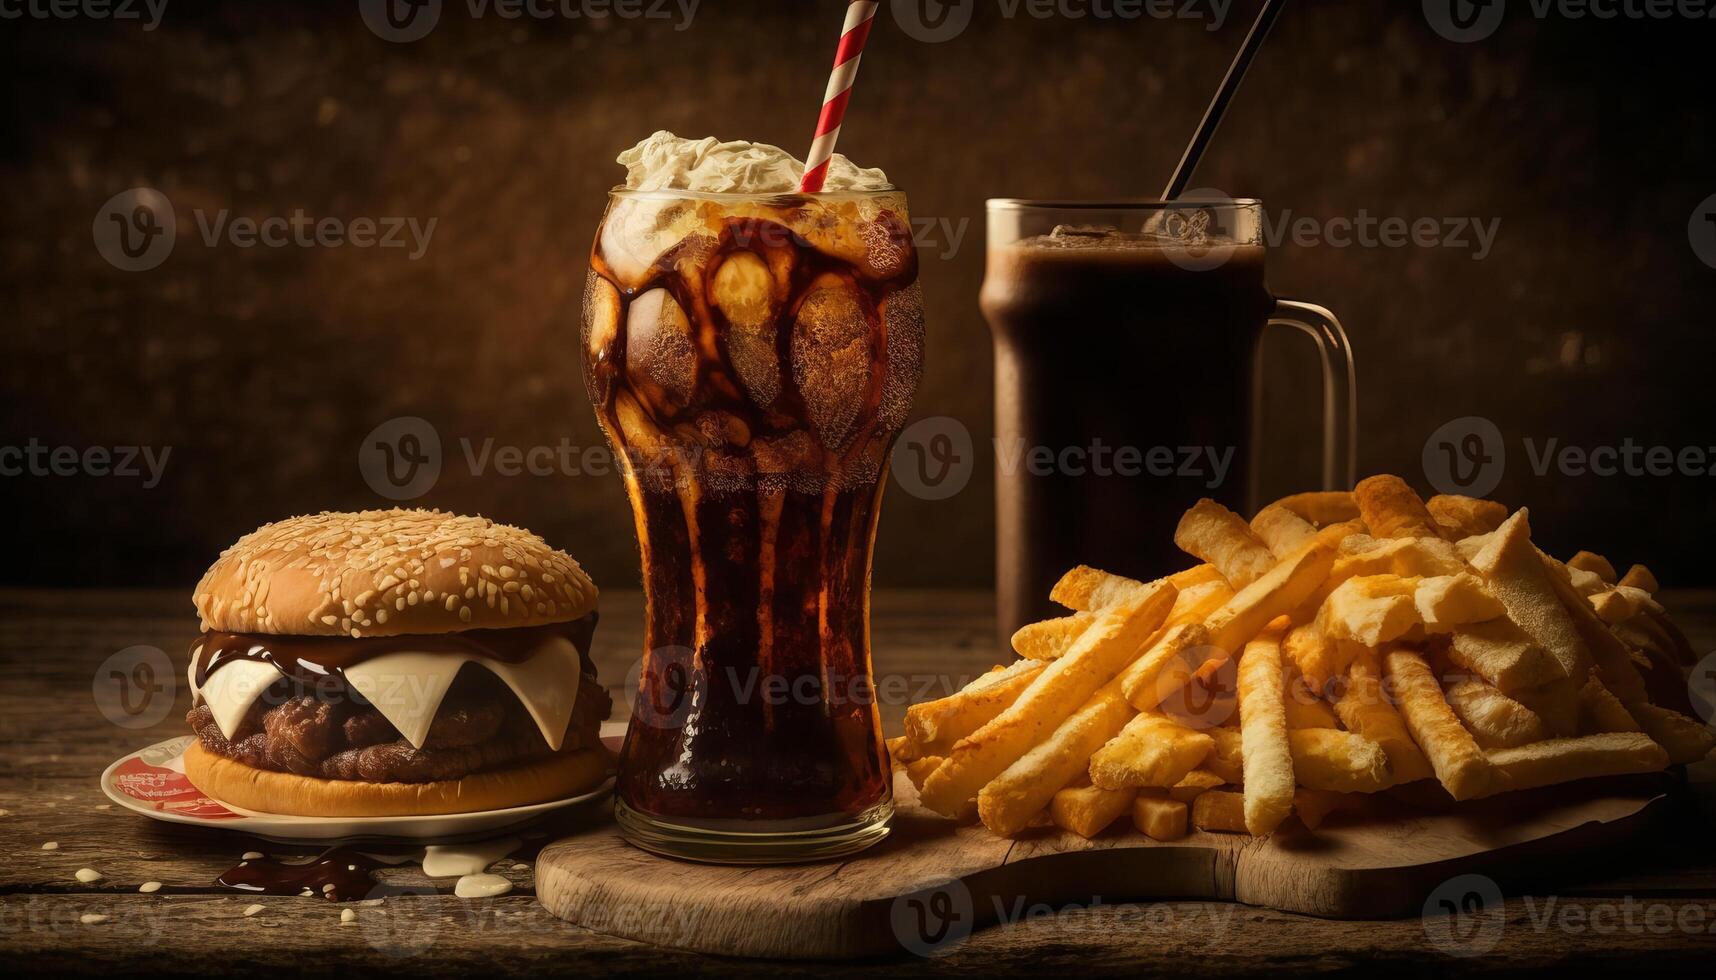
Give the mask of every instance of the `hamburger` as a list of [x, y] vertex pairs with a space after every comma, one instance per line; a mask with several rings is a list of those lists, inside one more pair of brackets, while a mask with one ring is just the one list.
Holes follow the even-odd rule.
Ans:
[[612, 705], [587, 654], [597, 618], [597, 588], [574, 560], [528, 531], [482, 519], [432, 511], [396, 509], [299, 517], [262, 527], [223, 552], [194, 590], [202, 633], [192, 647], [188, 674], [194, 703], [186, 719], [198, 736], [184, 754], [185, 774], [207, 796], [245, 809], [306, 816], [365, 816], [463, 813], [552, 801], [591, 790], [607, 780], [613, 762], [597, 734]]

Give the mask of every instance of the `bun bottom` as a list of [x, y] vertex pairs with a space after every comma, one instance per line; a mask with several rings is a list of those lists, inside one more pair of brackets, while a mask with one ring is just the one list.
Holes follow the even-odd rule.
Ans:
[[604, 748], [596, 747], [558, 754], [526, 764], [472, 775], [456, 780], [421, 783], [385, 783], [324, 779], [255, 768], [220, 755], [194, 740], [184, 753], [185, 774], [198, 789], [214, 799], [249, 810], [277, 814], [318, 817], [439, 815], [483, 811], [554, 801], [587, 792], [602, 784], [612, 769], [613, 755]]

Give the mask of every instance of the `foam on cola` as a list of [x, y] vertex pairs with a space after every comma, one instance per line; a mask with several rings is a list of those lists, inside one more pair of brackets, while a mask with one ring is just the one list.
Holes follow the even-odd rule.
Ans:
[[618, 785], [621, 803], [638, 813], [691, 825], [742, 822], [749, 831], [838, 823], [888, 803], [891, 781], [876, 706], [869, 690], [868, 587], [871, 551], [889, 450], [906, 419], [920, 374], [924, 323], [905, 197], [893, 190], [823, 194], [716, 195], [675, 190], [616, 191], [596, 239], [585, 297], [584, 352], [589, 395], [622, 466], [637, 525], [647, 598], [646, 650]]

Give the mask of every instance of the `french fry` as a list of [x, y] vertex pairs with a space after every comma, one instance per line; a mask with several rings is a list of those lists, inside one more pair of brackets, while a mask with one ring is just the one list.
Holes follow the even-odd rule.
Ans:
[[1506, 607], [1509, 618], [1553, 658], [1576, 689], [1582, 686], [1591, 669], [1592, 654], [1557, 593], [1552, 575], [1531, 543], [1528, 511], [1522, 508], [1501, 525], [1490, 542], [1470, 562], [1484, 576], [1489, 590]]
[[1224, 784], [1237, 785], [1243, 783], [1243, 737], [1240, 729], [1217, 727], [1205, 731], [1215, 743], [1215, 748], [1202, 763], [1202, 770], [1220, 778]]
[[1315, 537], [1317, 529], [1301, 516], [1278, 504], [1271, 504], [1260, 511], [1250, 522], [1251, 529], [1278, 559], [1288, 557]]
[[1014, 702], [976, 732], [957, 741], [943, 765], [926, 780], [921, 801], [928, 808], [945, 815], [955, 815], [982, 788], [1046, 738], [1137, 655], [1141, 644], [1164, 620], [1178, 592], [1171, 584], [1155, 583], [1144, 595], [1104, 609], [1099, 617], [1064, 656], [1046, 664]]
[[1158, 715], [1140, 714], [1127, 723], [1119, 734], [1089, 757], [1089, 776], [1095, 786], [1114, 790], [1145, 787], [1169, 788], [1177, 784], [1214, 750], [1214, 740], [1207, 734], [1194, 731]]
[[1382, 747], [1389, 760], [1391, 772], [1396, 783], [1407, 783], [1432, 777], [1434, 773], [1427, 759], [1409, 734], [1404, 721], [1384, 690], [1380, 656], [1375, 650], [1361, 649], [1350, 664], [1346, 687], [1336, 703], [1337, 711], [1348, 730], [1372, 740]]
[[1048, 806], [1059, 789], [1087, 780], [1086, 772], [1090, 755], [1120, 732], [1134, 712], [1121, 695], [1118, 681], [1109, 681], [1089, 701], [1056, 727], [1050, 736], [1011, 765], [978, 793], [978, 812], [986, 827], [998, 835], [1012, 836], [1028, 825], [1031, 818]]
[[1617, 582], [1618, 577], [1614, 567], [1605, 556], [1581, 549], [1566, 563], [1569, 567], [1591, 572], [1595, 574], [1604, 582], [1612, 585]]
[[1218, 790], [1211, 790], [1197, 796], [1191, 803], [1191, 823], [1200, 831], [1247, 833], [1244, 810], [1244, 798], [1241, 793]]
[[1146, 651], [1123, 670], [1117, 681], [1126, 700], [1140, 711], [1154, 710], [1169, 695], [1186, 685], [1199, 664], [1193, 664], [1191, 659], [1209, 648], [1210, 638], [1207, 630], [1201, 623], [1191, 622], [1170, 627], [1155, 640]]
[[1635, 564], [1618, 580], [1617, 584], [1641, 589], [1648, 593], [1654, 594], [1660, 591], [1660, 586], [1655, 576], [1644, 566], [1640, 564]]
[[1452, 540], [1493, 532], [1506, 518], [1509, 511], [1502, 503], [1459, 495], [1438, 495], [1430, 498], [1426, 503], [1426, 508], [1446, 537]]
[[1349, 534], [1339, 542], [1340, 551], [1330, 575], [1332, 586], [1357, 576], [1394, 575], [1404, 578], [1429, 577], [1460, 574], [1467, 570], [1466, 561], [1455, 544], [1439, 538], [1374, 538], [1366, 534]]
[[1193, 771], [1168, 791], [1168, 799], [1185, 803], [1189, 803], [1199, 795], [1212, 789], [1228, 784], [1229, 780], [1206, 769], [1201, 769]]
[[1287, 702], [1279, 632], [1267, 631], [1246, 645], [1238, 666], [1237, 686], [1241, 725], [1245, 826], [1254, 837], [1272, 832], [1292, 812], [1295, 781], [1293, 760], [1287, 737]]
[[1335, 640], [1324, 633], [1322, 624], [1313, 619], [1292, 627], [1284, 636], [1282, 646], [1283, 657], [1293, 664], [1309, 685], [1321, 690], [1326, 688], [1330, 680], [1339, 676], [1344, 669], [1349, 651], [1343, 650]]
[[1508, 692], [1508, 696], [1527, 708], [1541, 719], [1550, 737], [1570, 737], [1577, 734], [1581, 713], [1580, 690], [1584, 687], [1564, 678], [1544, 685]]
[[1188, 806], [1185, 802], [1139, 794], [1132, 800], [1132, 817], [1136, 829], [1146, 836], [1159, 841], [1171, 841], [1185, 837], [1188, 831]]
[[1469, 732], [1465, 730], [1444, 697], [1436, 678], [1420, 654], [1411, 648], [1396, 645], [1383, 655], [1384, 676], [1398, 700], [1398, 707], [1409, 732], [1428, 760], [1442, 785], [1455, 800], [1470, 799], [1483, 794], [1489, 787], [1492, 776], [1490, 763]]
[[1387, 787], [1392, 780], [1386, 754], [1378, 744], [1360, 735], [1328, 729], [1302, 729], [1287, 732], [1293, 771], [1299, 783], [1309, 788], [1341, 792], [1372, 793]]
[[1096, 611], [1145, 594], [1152, 584], [1113, 574], [1087, 566], [1078, 566], [1066, 572], [1051, 590], [1050, 599], [1067, 608], [1077, 611]]
[[1334, 549], [1317, 543], [1278, 564], [1266, 574], [1239, 591], [1206, 621], [1213, 646], [1231, 655], [1259, 633], [1265, 625], [1299, 605], [1328, 575], [1334, 560]]
[[940, 766], [944, 759], [939, 756], [925, 756], [906, 764], [902, 767], [913, 786], [921, 790], [925, 779]]
[[1218, 569], [1206, 562], [1168, 576], [1168, 582], [1183, 592], [1195, 587], [1217, 582], [1225, 583], [1225, 578]]
[[1365, 810], [1369, 805], [1369, 797], [1363, 794], [1346, 793], [1300, 788], [1295, 792], [1293, 804], [1294, 811], [1306, 829], [1317, 830], [1328, 816], [1337, 812], [1356, 812]]
[[1095, 620], [1095, 614], [1090, 612], [1075, 612], [1073, 614], [1023, 626], [1014, 633], [1011, 639], [1012, 648], [1021, 657], [1033, 660], [1052, 660], [1062, 655]]
[[1563, 677], [1560, 668], [1537, 644], [1509, 619], [1502, 618], [1480, 623], [1462, 625], [1453, 634], [1448, 656], [1455, 665], [1480, 677], [1504, 692], [1523, 690], [1543, 685]]
[[[1556, 573], [1566, 568], [1546, 554], [1538, 553], [1549, 572], [1546, 577], [1556, 597], [1596, 666], [1601, 670], [1605, 684], [1625, 703], [1646, 699], [1644, 681], [1630, 660], [1629, 651], [1599, 616], [1588, 600], [1576, 591], [1571, 581]], [[1583, 686], [1583, 681], [1575, 680], [1575, 689]]]
[[1192, 623], [1202, 624], [1212, 614], [1234, 596], [1234, 592], [1224, 579], [1218, 577], [1216, 580], [1187, 586], [1182, 588], [1168, 619], [1168, 626]]
[[1658, 771], [1669, 765], [1669, 754], [1648, 736], [1640, 733], [1606, 733], [1579, 737], [1553, 739], [1515, 748], [1491, 750], [1487, 755], [1495, 776], [1480, 796], [1534, 788], [1588, 778]]
[[1290, 687], [1286, 700], [1285, 711], [1288, 729], [1312, 729], [1316, 728], [1340, 730], [1343, 726], [1333, 707], [1325, 701], [1311, 697], [1308, 690], [1295, 691]]
[[950, 747], [960, 739], [977, 731], [1013, 704], [1041, 673], [1042, 665], [1031, 661], [1018, 661], [1008, 667], [985, 674], [959, 692], [936, 701], [921, 703], [908, 708], [905, 719], [906, 735], [922, 750], [938, 750]]
[[1696, 720], [1673, 710], [1642, 702], [1630, 706], [1630, 712], [1653, 740], [1666, 750], [1670, 764], [1683, 765], [1702, 761], [1716, 745], [1716, 734]]
[[1615, 732], [1640, 732], [1644, 730], [1622, 702], [1606, 687], [1597, 676], [1590, 677], [1580, 691], [1580, 734], [1589, 734]]
[[1376, 538], [1435, 538], [1440, 536], [1440, 530], [1420, 497], [1400, 477], [1384, 474], [1370, 477], [1358, 483], [1353, 494], [1362, 518]]
[[1413, 598], [1414, 582], [1390, 575], [1352, 577], [1330, 592], [1315, 621], [1325, 638], [1350, 640], [1374, 648], [1403, 636], [1419, 623], [1419, 615]]
[[1278, 506], [1298, 515], [1318, 528], [1355, 520], [1361, 516], [1352, 492], [1342, 491], [1321, 491], [1295, 494], [1276, 501], [1272, 506]]
[[1479, 578], [1466, 571], [1453, 575], [1419, 579], [1414, 595], [1414, 602], [1421, 622], [1428, 633], [1447, 633], [1462, 625], [1491, 620], [1505, 615], [1506, 608], [1488, 592]]
[[894, 761], [903, 765], [916, 761], [924, 757], [921, 746], [908, 736], [900, 736], [895, 738], [887, 739], [885, 744], [890, 756]]
[[1513, 747], [1548, 738], [1551, 733], [1536, 713], [1480, 679], [1467, 677], [1445, 684], [1444, 693], [1448, 703], [1481, 748], [1489, 749]]
[[1215, 567], [1235, 589], [1241, 589], [1261, 576], [1276, 564], [1276, 557], [1240, 516], [1212, 500], [1205, 497], [1184, 513], [1176, 528], [1174, 540], [1177, 547]]
[[1049, 807], [1049, 814], [1055, 825], [1087, 839], [1095, 837], [1131, 808], [1137, 793], [1136, 789], [1107, 790], [1091, 785], [1065, 787], [1055, 793]]
[[1603, 622], [1613, 625], [1632, 619], [1650, 608], [1660, 609], [1651, 595], [1638, 588], [1617, 586], [1611, 589], [1592, 595], [1590, 601], [1593, 610]]

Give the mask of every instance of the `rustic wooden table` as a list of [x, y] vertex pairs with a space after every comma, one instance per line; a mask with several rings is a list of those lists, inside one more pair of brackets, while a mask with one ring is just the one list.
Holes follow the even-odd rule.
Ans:
[[[353, 967], [500, 974], [535, 972], [754, 974], [762, 970], [816, 974], [923, 972], [926, 962], [912, 957], [861, 963], [767, 963], [719, 958], [607, 937], [551, 918], [534, 900], [531, 871], [508, 871], [516, 889], [498, 899], [464, 900], [451, 895], [451, 881], [426, 879], [415, 867], [383, 872], [389, 882], [419, 890], [361, 910], [354, 926], [341, 927], [339, 907], [315, 899], [237, 897], [211, 884], [244, 850], [312, 854], [228, 833], [160, 824], [111, 807], [96, 785], [103, 767], [132, 749], [181, 733], [189, 696], [180, 673], [167, 681], [176, 703], [161, 722], [141, 729], [116, 725], [98, 710], [91, 692], [106, 658], [133, 645], [157, 646], [181, 665], [196, 624], [183, 592], [0, 591], [0, 955], [15, 965], [79, 973], [153, 972], [328, 971]], [[1435, 973], [1559, 967], [1670, 970], [1706, 968], [1716, 950], [1716, 847], [1708, 830], [1710, 808], [1689, 797], [1673, 829], [1624, 853], [1596, 854], [1528, 881], [1503, 883], [1509, 896], [1496, 945], [1480, 957], [1448, 954], [1475, 945], [1433, 941], [1422, 921], [1333, 922], [1208, 901], [1129, 903], [1096, 895], [1085, 909], [1012, 910], [1014, 922], [981, 931], [937, 956], [935, 970], [963, 974], [1040, 971], [1213, 974], [1378, 968]], [[873, 643], [885, 720], [896, 732], [906, 705], [954, 688], [996, 661], [991, 600], [979, 592], [881, 592], [875, 598]], [[601, 677], [619, 697], [640, 642], [640, 603], [636, 594], [605, 594], [595, 653]], [[1716, 650], [1716, 592], [1670, 595], [1670, 606], [1702, 652]], [[74, 875], [87, 866], [104, 877], [86, 885]], [[547, 838], [538, 838], [520, 856], [525, 865]], [[156, 894], [138, 893], [145, 880], [164, 883]], [[266, 907], [252, 918], [242, 913], [255, 900]], [[105, 923], [84, 924], [84, 915], [106, 915]]]

